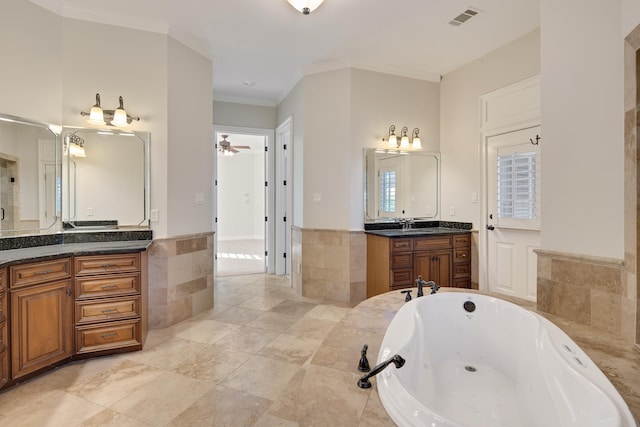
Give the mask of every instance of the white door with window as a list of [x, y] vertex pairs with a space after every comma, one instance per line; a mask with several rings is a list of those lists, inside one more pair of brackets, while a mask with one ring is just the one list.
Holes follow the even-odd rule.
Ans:
[[537, 260], [534, 250], [540, 247], [540, 152], [538, 143], [540, 136], [540, 125], [486, 137], [487, 161], [487, 274], [488, 290], [494, 292], [535, 301], [537, 285]]

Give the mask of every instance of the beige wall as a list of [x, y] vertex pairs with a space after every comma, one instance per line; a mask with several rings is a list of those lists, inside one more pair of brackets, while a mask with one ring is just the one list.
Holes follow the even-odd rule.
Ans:
[[[621, 0], [590, 2], [587, 8], [581, 0], [554, 1], [541, 0], [541, 45], [542, 115], [543, 139], [541, 143], [542, 167], [541, 173], [542, 211], [542, 249], [587, 255], [623, 259], [624, 255], [623, 234], [623, 158], [624, 101], [623, 96], [623, 38], [621, 34]], [[567, 22], [571, 22], [571, 31], [567, 31]]]
[[[472, 203], [472, 193], [478, 193], [481, 198], [480, 123], [480, 96], [484, 94], [536, 75], [540, 73], [540, 32], [536, 30], [444, 76], [441, 83], [441, 101], [440, 105], [441, 123], [442, 195], [441, 219], [451, 221], [472, 222], [477, 229], [480, 223], [481, 207], [480, 203]], [[455, 216], [450, 215], [450, 206], [455, 206]]]
[[62, 124], [62, 99], [63, 95], [62, 76], [63, 71], [61, 50], [62, 46], [62, 21], [58, 16], [27, 1], [19, 0], [3, 0], [0, 16], [0, 52], [3, 58], [0, 70], [0, 112], [54, 124]]
[[213, 123], [217, 125], [269, 129], [273, 129], [277, 126], [276, 119], [276, 107], [255, 105], [244, 104], [220, 101], [214, 101], [213, 106]]

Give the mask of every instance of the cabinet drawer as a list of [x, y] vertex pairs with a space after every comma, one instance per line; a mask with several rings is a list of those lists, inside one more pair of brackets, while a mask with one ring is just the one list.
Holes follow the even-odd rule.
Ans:
[[468, 263], [464, 264], [454, 264], [453, 269], [453, 274], [454, 278], [470, 277], [470, 265], [471, 264]]
[[107, 321], [135, 318], [141, 314], [139, 309], [140, 301], [139, 297], [130, 297], [128, 298], [118, 298], [106, 300], [99, 300], [80, 302], [76, 303], [75, 315], [76, 323], [83, 324]]
[[412, 260], [413, 258], [411, 253], [403, 253], [399, 254], [391, 254], [391, 269], [412, 267]]
[[453, 237], [453, 246], [456, 247], [464, 247], [471, 246], [471, 235], [469, 234], [464, 234], [462, 235], [457, 235]]
[[413, 269], [400, 269], [398, 270], [393, 270], [390, 272], [391, 280], [391, 288], [400, 288], [409, 287], [413, 285]]
[[131, 346], [140, 346], [140, 324], [139, 320], [130, 320], [90, 326], [76, 326], [76, 350], [77, 354], [94, 352], [119, 348], [125, 348]]
[[390, 240], [390, 251], [393, 252], [411, 251], [412, 249], [412, 239], [408, 238], [403, 238], [399, 239], [397, 238], [393, 238], [391, 239]]
[[10, 267], [10, 278], [11, 276], [10, 286], [12, 289], [24, 286], [48, 282], [56, 280], [65, 279], [71, 277], [71, 268], [70, 258], [48, 261], [19, 265]]
[[120, 274], [111, 276], [83, 277], [76, 279], [76, 299], [79, 300], [110, 296], [132, 295], [140, 293], [140, 273], [131, 273], [129, 274]]
[[470, 248], [457, 248], [455, 249], [454, 250], [454, 263], [465, 263], [469, 262], [470, 258]]
[[431, 236], [433, 237], [421, 238], [415, 238], [414, 240], [413, 247], [416, 251], [420, 250], [443, 249], [448, 249], [452, 247], [452, 236]]
[[136, 253], [134, 254], [125, 254], [113, 255], [97, 256], [75, 257], [75, 276], [111, 273], [140, 271], [140, 255]]

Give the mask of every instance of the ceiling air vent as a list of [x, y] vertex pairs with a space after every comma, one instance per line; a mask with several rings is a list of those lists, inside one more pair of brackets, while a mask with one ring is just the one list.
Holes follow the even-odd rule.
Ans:
[[460, 26], [471, 18], [478, 14], [480, 11], [476, 9], [472, 8], [468, 8], [468, 9], [461, 13], [448, 23], [453, 26]]

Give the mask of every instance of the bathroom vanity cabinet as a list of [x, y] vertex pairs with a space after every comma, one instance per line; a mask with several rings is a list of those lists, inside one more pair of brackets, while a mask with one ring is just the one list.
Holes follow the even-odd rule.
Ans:
[[421, 235], [417, 233], [413, 236], [404, 236], [401, 232], [395, 237], [391, 232], [389, 236], [371, 234], [367, 234], [367, 298], [393, 290], [408, 288], [415, 286], [415, 281], [420, 275], [425, 281], [434, 280], [439, 286], [467, 288], [471, 288], [471, 239], [470, 232], [450, 233], [437, 234], [433, 233]]
[[74, 261], [75, 265], [75, 322], [76, 354], [94, 353], [117, 349], [140, 349], [142, 345], [142, 337], [141, 254], [123, 254], [121, 255], [105, 255], [76, 257]]
[[9, 376], [9, 364], [8, 331], [8, 304], [7, 300], [8, 296], [7, 291], [7, 273], [6, 268], [0, 269], [0, 389], [8, 382]]
[[135, 252], [74, 256], [14, 264], [0, 270], [0, 388], [32, 376], [49, 367], [74, 359], [111, 353], [141, 349], [148, 329], [147, 313], [147, 253], [143, 250]]

